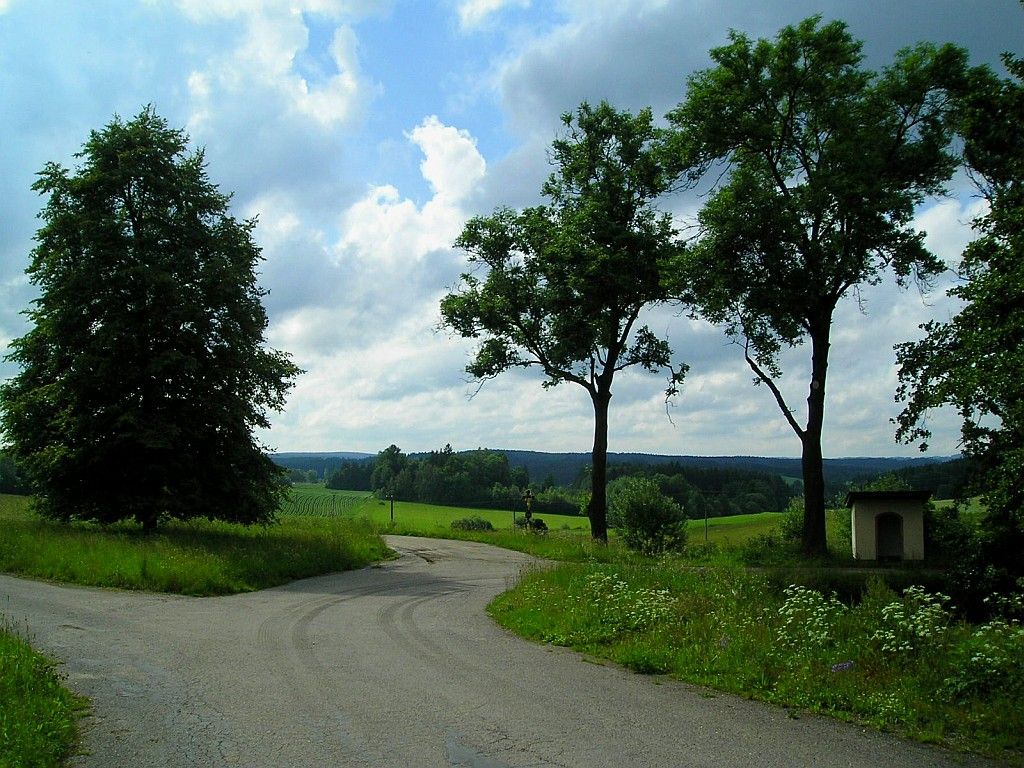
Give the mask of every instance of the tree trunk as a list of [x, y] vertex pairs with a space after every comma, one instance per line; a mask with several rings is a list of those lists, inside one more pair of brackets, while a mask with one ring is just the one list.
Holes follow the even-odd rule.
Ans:
[[821, 556], [827, 554], [825, 500], [823, 464], [821, 441], [823, 425], [826, 377], [828, 363], [830, 316], [811, 330], [812, 354], [812, 372], [808, 398], [807, 425], [801, 437], [802, 445], [802, 469], [804, 488], [804, 519], [802, 537], [802, 547], [805, 554], [812, 556]]
[[588, 507], [588, 514], [593, 539], [604, 543], [608, 542], [607, 517], [607, 462], [608, 440], [608, 414], [611, 392], [599, 390], [591, 394], [595, 413], [595, 421], [594, 442], [592, 452], [592, 486], [591, 497]]

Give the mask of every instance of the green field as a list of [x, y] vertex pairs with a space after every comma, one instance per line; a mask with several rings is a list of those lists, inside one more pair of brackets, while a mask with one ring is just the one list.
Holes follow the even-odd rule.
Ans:
[[[369, 519], [372, 523], [389, 528], [389, 532], [425, 535], [450, 529], [452, 521], [471, 516], [483, 517], [497, 529], [513, 527], [513, 511], [453, 507], [401, 501], [394, 501], [394, 528], [391, 529], [391, 503], [373, 497], [369, 492], [357, 491], [332, 490], [317, 484], [296, 484], [281, 511], [283, 515], [337, 516]], [[585, 517], [560, 515], [538, 514], [552, 530], [589, 529], [589, 522]], [[518, 510], [515, 515], [521, 518], [524, 511]]]
[[[296, 484], [281, 511], [283, 515], [366, 518], [390, 532], [429, 536], [434, 535], [450, 536], [452, 521], [472, 516], [487, 519], [497, 530], [513, 528], [513, 511], [443, 506], [401, 501], [394, 502], [394, 523], [392, 527], [390, 502], [377, 499], [365, 491], [330, 490], [319, 484]], [[758, 514], [711, 518], [707, 522], [707, 541], [724, 546], [739, 545], [751, 538], [778, 529], [783, 513], [762, 513]], [[551, 532], [566, 531], [589, 533], [589, 520], [585, 517], [538, 513], [534, 516], [543, 519]], [[705, 541], [705, 520], [689, 520], [690, 542]], [[515, 511], [515, 517], [522, 518], [522, 509]]]

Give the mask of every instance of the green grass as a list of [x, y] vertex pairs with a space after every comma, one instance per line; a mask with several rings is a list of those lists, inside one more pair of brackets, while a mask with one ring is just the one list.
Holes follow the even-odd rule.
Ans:
[[[756, 536], [777, 530], [785, 513], [761, 513], [714, 518], [710, 518], [707, 525], [708, 535], [706, 540], [710, 543], [724, 546], [739, 545]], [[688, 541], [695, 544], [705, 542], [705, 520], [688, 520]]]
[[[513, 511], [444, 506], [400, 501], [394, 503], [394, 521], [392, 525], [390, 502], [378, 500], [367, 492], [331, 490], [317, 484], [297, 484], [292, 490], [292, 498], [281, 511], [291, 515], [337, 516], [368, 519], [386, 533], [478, 541], [548, 559], [563, 561], [606, 560], [631, 557], [630, 552], [618, 544], [613, 531], [608, 548], [591, 541], [589, 521], [586, 517], [536, 513], [549, 527], [548, 535], [536, 535], [513, 528]], [[718, 548], [738, 546], [754, 537], [777, 529], [783, 516], [780, 512], [708, 519], [708, 544]], [[464, 531], [451, 529], [452, 521], [479, 516], [494, 525], [495, 531]], [[688, 522], [690, 541], [696, 544], [704, 542], [705, 522], [701, 519]], [[521, 519], [524, 511], [516, 510], [515, 517]]]
[[[337, 491], [313, 484], [298, 484], [293, 487], [290, 500], [282, 507], [282, 514], [299, 515], [362, 517], [382, 526], [391, 526], [391, 502], [377, 499], [367, 492], [353, 491]], [[452, 521], [474, 515], [487, 520], [497, 528], [512, 528], [513, 511], [434, 505], [415, 502], [394, 501], [394, 532], [415, 535], [427, 535], [450, 528]], [[585, 517], [560, 515], [538, 514], [551, 529], [589, 529], [589, 522]], [[516, 516], [521, 518], [524, 510], [516, 510]]]
[[78, 719], [88, 706], [85, 700], [72, 694], [64, 687], [53, 663], [33, 650], [18, 632], [0, 614], [0, 766], [7, 768], [47, 768], [61, 766], [74, 750], [78, 735]]
[[24, 497], [0, 496], [0, 526], [5, 534], [0, 540], [0, 570], [25, 576], [88, 585], [204, 596], [251, 591], [322, 573], [357, 568], [386, 557], [386, 549], [375, 528], [364, 520], [341, 518], [321, 519], [290, 515], [282, 516], [279, 523], [263, 527], [200, 521], [168, 524], [149, 536], [129, 524], [104, 527], [78, 523], [69, 525], [41, 520], [29, 510], [30, 500]]
[[817, 712], [894, 731], [915, 739], [978, 752], [1024, 765], [1024, 711], [1018, 704], [1024, 693], [1024, 629], [1011, 623], [982, 629], [953, 621], [948, 614], [895, 594], [876, 577], [858, 599], [842, 605], [806, 588], [786, 591], [765, 574], [736, 567], [695, 567], [686, 557], [649, 560], [635, 557], [603, 563], [565, 563], [527, 573], [515, 589], [496, 598], [487, 610], [501, 625], [532, 640], [566, 646], [644, 673], [668, 674], [689, 682], [798, 709]]

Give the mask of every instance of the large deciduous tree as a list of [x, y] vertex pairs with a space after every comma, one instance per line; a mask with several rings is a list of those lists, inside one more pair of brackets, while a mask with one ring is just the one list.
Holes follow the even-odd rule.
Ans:
[[644, 326], [637, 326], [642, 310], [665, 297], [661, 277], [675, 249], [675, 235], [668, 216], [658, 212], [654, 202], [666, 190], [668, 181], [658, 161], [654, 128], [649, 110], [634, 116], [603, 103], [595, 108], [583, 103], [574, 114], [563, 115], [566, 134], [554, 142], [551, 155], [556, 169], [541, 189], [549, 204], [517, 211], [502, 208], [490, 216], [469, 220], [455, 245], [467, 251], [473, 271], [463, 275], [461, 286], [441, 301], [442, 323], [462, 336], [481, 340], [467, 371], [482, 381], [515, 367], [542, 369], [545, 388], [569, 381], [586, 389], [594, 408], [592, 492], [588, 510], [593, 538], [607, 541], [606, 480], [609, 406], [615, 373], [634, 365], [652, 372], [669, 369], [669, 395], [675, 392], [686, 366], [672, 367], [670, 346]]
[[83, 161], [74, 172], [52, 162], [43, 169], [33, 189], [48, 197], [27, 274], [41, 292], [27, 313], [32, 329], [11, 344], [9, 359], [21, 365], [21, 372], [0, 388], [3, 427], [18, 460], [32, 481], [41, 513], [54, 519], [109, 522], [132, 518], [149, 530], [163, 520], [208, 517], [251, 523], [272, 520], [285, 487], [280, 473], [254, 437], [254, 428], [268, 427], [267, 410], [279, 410], [298, 370], [284, 354], [264, 347], [267, 320], [254, 270], [261, 254], [252, 237], [254, 221], [237, 221], [228, 212], [229, 199], [208, 180], [202, 152], [187, 152], [187, 137], [148, 108], [128, 123], [116, 118], [101, 131], [93, 131], [78, 156]]
[[[840, 21], [824, 24], [816, 16], [781, 30], [775, 40], [752, 40], [732, 31], [729, 44], [710, 52], [715, 65], [690, 77], [685, 101], [668, 115], [676, 134], [669, 144], [671, 162], [678, 163], [679, 176], [694, 185], [711, 176], [711, 193], [699, 215], [699, 232], [679, 269], [687, 281], [677, 293], [697, 306], [706, 319], [723, 325], [741, 345], [756, 382], [766, 385], [801, 444], [805, 501], [802, 547], [809, 555], [826, 552], [822, 447], [830, 334], [835, 309], [842, 298], [862, 285], [878, 283], [890, 268], [901, 285], [912, 276], [926, 280], [944, 267], [923, 245], [923, 235], [911, 226], [916, 204], [940, 191], [956, 165], [949, 148], [949, 85], [959, 82], [965, 67], [965, 54], [955, 47], [922, 45], [900, 52], [891, 66], [878, 73], [863, 69], [861, 47]], [[811, 361], [805, 420], [801, 422], [779, 387], [781, 349], [809, 341]]]
[[925, 417], [930, 409], [948, 404], [956, 408], [962, 419], [962, 447], [974, 460], [976, 489], [982, 494], [988, 510], [984, 532], [989, 560], [1017, 575], [1024, 574], [1021, 553], [1024, 549], [1024, 60], [1007, 55], [1003, 58], [1013, 78], [1002, 80], [984, 70], [976, 72], [959, 105], [957, 126], [964, 139], [965, 159], [990, 210], [973, 223], [979, 235], [966, 249], [957, 271], [962, 282], [948, 292], [966, 304], [950, 321], [924, 324], [925, 339], [897, 346], [900, 382], [896, 397], [907, 404], [898, 419], [897, 437], [906, 442], [920, 441], [923, 451], [931, 434]]

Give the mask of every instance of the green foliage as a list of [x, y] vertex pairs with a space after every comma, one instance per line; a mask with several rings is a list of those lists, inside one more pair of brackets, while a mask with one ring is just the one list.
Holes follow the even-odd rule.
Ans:
[[974, 222], [978, 237], [968, 245], [958, 268], [960, 282], [948, 293], [964, 302], [964, 309], [947, 323], [931, 322], [922, 326], [926, 338], [897, 346], [899, 381], [897, 399], [907, 404], [898, 418], [898, 440], [920, 442], [923, 451], [930, 435], [926, 419], [930, 409], [946, 405], [954, 407], [962, 419], [961, 437], [965, 454], [974, 460], [974, 486], [988, 508], [984, 545], [986, 561], [1013, 577], [1024, 574], [1021, 553], [1024, 548], [1024, 381], [1019, 373], [1024, 367], [1024, 126], [1024, 60], [1007, 55], [1004, 60], [1013, 79], [999, 79], [986, 69], [976, 70], [957, 102], [957, 126], [964, 139], [965, 161], [989, 205], [989, 212]]
[[655, 481], [662, 493], [669, 496], [687, 511], [690, 518], [783, 511], [792, 497], [792, 491], [780, 475], [763, 472], [715, 467], [694, 467], [675, 462], [652, 464], [614, 463], [608, 469], [609, 482], [627, 476], [644, 476]]
[[0, 493], [5, 494], [23, 494], [28, 493], [29, 489], [26, 481], [23, 477], [23, 473], [19, 469], [13, 457], [7, 451], [0, 451]]
[[263, 335], [267, 322], [255, 273], [260, 251], [253, 241], [254, 221], [237, 222], [228, 212], [229, 199], [207, 179], [202, 152], [186, 154], [187, 138], [147, 108], [130, 122], [114, 121], [86, 141], [75, 173], [50, 162], [32, 188], [48, 197], [27, 274], [40, 293], [29, 312], [30, 332], [11, 343], [8, 359], [22, 366], [20, 373], [0, 388], [3, 426], [19, 465], [32, 483], [40, 512], [53, 519], [111, 522], [131, 517], [148, 529], [167, 519], [220, 518], [249, 523], [271, 520], [284, 492], [280, 472], [254, 438], [254, 429], [268, 427], [267, 410], [280, 410], [297, 369], [284, 354], [265, 348]]
[[612, 634], [629, 631], [637, 631], [647, 629], [668, 618], [673, 612], [675, 602], [668, 590], [639, 587], [611, 574], [598, 572], [588, 575], [584, 586], [583, 595], [592, 606], [600, 624]]
[[670, 217], [657, 211], [653, 202], [669, 187], [656, 150], [656, 133], [649, 109], [635, 116], [602, 103], [595, 108], [585, 104], [563, 118], [567, 134], [552, 144], [552, 159], [556, 169], [541, 190], [551, 203], [521, 211], [500, 209], [490, 216], [469, 220], [455, 245], [467, 251], [472, 271], [463, 274], [459, 288], [441, 300], [442, 323], [460, 336], [480, 341], [467, 372], [482, 381], [515, 367], [538, 367], [545, 375], [544, 387], [571, 381], [589, 393], [595, 410], [594, 464], [589, 512], [594, 537], [606, 540], [606, 479], [608, 407], [615, 373], [633, 365], [648, 371], [671, 370], [667, 394], [676, 392], [685, 367], [672, 368], [671, 348], [646, 327], [636, 327], [642, 309], [665, 298], [661, 274], [676, 248]]
[[331, 489], [367, 491], [373, 490], [371, 479], [375, 463], [367, 460], [357, 461], [350, 460], [341, 462], [337, 469], [330, 473], [326, 480], [326, 487]]
[[[507, 458], [502, 452], [482, 449], [455, 453], [449, 444], [444, 449], [421, 456], [409, 456], [393, 445], [378, 454], [377, 459], [369, 466], [368, 487], [380, 497], [428, 504], [468, 506], [501, 509], [524, 509], [523, 493], [528, 486], [515, 483], [528, 483], [528, 477], [524, 472], [511, 469]], [[561, 514], [574, 514], [577, 504], [576, 494], [564, 489], [552, 488], [534, 494], [534, 508], [539, 511]], [[341, 487], [343, 468], [328, 482], [328, 487]], [[366, 472], [366, 464], [359, 471]]]
[[685, 512], [674, 500], [662, 493], [657, 483], [649, 478], [637, 477], [628, 477], [617, 480], [609, 487], [610, 509], [609, 523], [619, 532], [622, 539], [630, 548], [645, 554], [658, 554], [668, 551], [680, 551], [686, 546], [687, 526]]
[[782, 539], [788, 542], [794, 542], [798, 541], [802, 535], [804, 514], [804, 500], [800, 497], [795, 497], [790, 502], [785, 511], [785, 515], [780, 526], [780, 534]]
[[490, 531], [495, 529], [490, 521], [478, 516], [472, 516], [451, 521], [451, 529], [467, 531]]
[[1024, 629], [1018, 621], [995, 619], [977, 628], [968, 640], [955, 650], [955, 661], [950, 676], [944, 680], [943, 694], [958, 702], [964, 703], [982, 697], [1005, 696], [1008, 700], [1024, 689]]
[[32, 649], [23, 635], [0, 613], [0, 764], [6, 768], [60, 768], [73, 753], [78, 735], [78, 720], [87, 707], [86, 701], [66, 690], [53, 663]]
[[796, 654], [813, 651], [827, 646], [834, 636], [837, 624], [847, 609], [834, 595], [827, 597], [816, 591], [803, 586], [793, 584], [783, 589], [784, 601], [777, 611], [779, 623], [776, 633], [776, 641], [779, 645]]
[[[677, 296], [738, 340], [757, 383], [766, 385], [801, 443], [804, 461], [805, 520], [802, 539], [805, 552], [825, 553], [825, 498], [821, 445], [831, 327], [837, 303], [858, 285], [878, 283], [890, 267], [902, 284], [912, 275], [924, 279], [943, 270], [943, 264], [923, 247], [923, 235], [913, 225], [915, 206], [927, 195], [938, 193], [956, 165], [949, 151], [948, 90], [962, 82], [966, 54], [957, 48], [922, 45], [900, 52], [892, 65], [879, 74], [863, 69], [861, 47], [840, 21], [824, 24], [816, 16], [781, 30], [775, 40], [752, 41], [739, 32], [731, 32], [729, 44], [711, 51], [714, 67], [691, 76], [685, 101], [668, 116], [676, 131], [668, 144], [669, 161], [693, 184], [710, 172], [719, 178], [699, 215], [701, 234], [679, 263]], [[801, 425], [778, 385], [780, 350], [810, 340], [811, 366], [806, 421]]]

